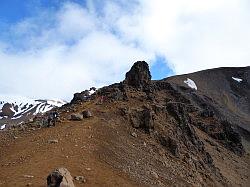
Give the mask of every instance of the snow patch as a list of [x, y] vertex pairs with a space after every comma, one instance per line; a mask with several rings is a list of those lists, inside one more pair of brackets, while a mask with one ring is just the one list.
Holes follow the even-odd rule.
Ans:
[[95, 91], [94, 90], [90, 90], [89, 93], [89, 95], [91, 95], [95, 93]]
[[186, 79], [188, 80], [184, 80], [185, 85], [186, 84], [191, 88], [197, 90], [197, 87], [194, 81], [188, 78]]
[[234, 77], [232, 77], [232, 79], [240, 83], [241, 81], [242, 83], [242, 79]]
[[51, 105], [59, 107], [64, 106], [62, 105], [66, 104], [66, 102], [62, 100], [58, 99], [55, 99], [51, 100], [47, 100], [47, 102], [50, 106]]
[[13, 106], [9, 109], [13, 112], [16, 113], [16, 112], [13, 107]]
[[11, 119], [18, 119], [22, 117], [24, 115], [20, 115], [16, 117], [12, 117]]
[[2, 130], [6, 128], [6, 124], [2, 125], [1, 124], [0, 130]]

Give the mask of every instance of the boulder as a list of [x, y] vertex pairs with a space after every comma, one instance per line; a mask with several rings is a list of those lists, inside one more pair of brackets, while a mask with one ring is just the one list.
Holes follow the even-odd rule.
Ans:
[[71, 114], [70, 119], [70, 120], [79, 121], [83, 120], [83, 115], [81, 114]]
[[84, 90], [86, 91], [82, 91], [81, 93], [75, 93], [73, 99], [72, 98], [71, 103], [77, 103], [78, 101], [82, 101], [82, 102], [86, 101], [90, 99], [90, 94], [89, 90]]
[[172, 154], [178, 158], [180, 157], [180, 150], [179, 145], [177, 141], [170, 137], [162, 136], [161, 137], [160, 135], [159, 140], [161, 144], [162, 145], [168, 149]]
[[49, 174], [47, 178], [47, 187], [75, 187], [73, 181], [73, 179], [69, 171], [65, 168], [60, 168], [56, 169]]
[[93, 116], [90, 110], [84, 110], [82, 113], [83, 118], [89, 118]]
[[144, 61], [137, 61], [132, 67], [129, 72], [126, 73], [126, 77], [124, 83], [130, 86], [134, 87], [138, 89], [141, 89], [147, 85], [149, 85], [151, 82], [151, 75], [150, 73], [148, 64]]

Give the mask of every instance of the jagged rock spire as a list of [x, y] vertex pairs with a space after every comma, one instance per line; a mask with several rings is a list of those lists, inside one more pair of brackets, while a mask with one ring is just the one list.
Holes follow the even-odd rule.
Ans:
[[126, 73], [126, 77], [124, 83], [130, 86], [141, 89], [142, 88], [146, 85], [151, 83], [151, 74], [149, 70], [149, 66], [148, 66], [147, 62], [143, 61], [136, 61], [132, 67], [131, 67], [130, 71]]

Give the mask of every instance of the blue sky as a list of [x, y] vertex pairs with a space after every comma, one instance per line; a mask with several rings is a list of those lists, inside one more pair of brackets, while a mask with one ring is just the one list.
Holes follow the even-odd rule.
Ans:
[[10, 24], [16, 23], [24, 19], [29, 17], [34, 16], [42, 9], [46, 9], [55, 10], [59, 8], [64, 1], [65, 0], [25, 0], [27, 1], [19, 0], [3, 0], [0, 2], [1, 4], [0, 9], [0, 13], [1, 21]]
[[86, 1], [84, 0], [70, 0], [72, 1], [64, 0], [14, 0], [1, 0], [0, 5], [0, 13], [1, 21], [6, 22], [11, 24], [14, 23], [18, 22], [23, 19], [27, 18], [31, 16], [35, 16], [42, 9], [48, 9], [52, 11], [56, 11], [57, 10], [66, 2], [78, 3], [79, 4], [83, 6], [86, 6]]
[[59, 98], [70, 100], [73, 94], [93, 86], [98, 87], [123, 80], [125, 73], [136, 60], [146, 60], [150, 66], [153, 79], [161, 79], [171, 75], [187, 73], [205, 69], [226, 66], [246, 66], [250, 64], [250, 35], [250, 11], [250, 3], [246, 0], [205, 0], [201, 1], [195, 0], [178, 0], [174, 1], [168, 0], [110, 0], [106, 1], [98, 0], [1, 0], [0, 4], [0, 86], [1, 94], [16, 94], [36, 98]]

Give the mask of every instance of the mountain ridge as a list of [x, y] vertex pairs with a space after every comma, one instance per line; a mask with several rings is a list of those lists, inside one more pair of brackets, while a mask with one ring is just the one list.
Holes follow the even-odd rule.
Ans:
[[30, 99], [22, 96], [12, 95], [0, 95], [0, 125], [7, 124], [6, 127], [10, 125], [18, 124], [19, 123], [23, 123], [28, 120], [31, 119], [38, 114], [43, 114], [51, 110], [56, 107], [60, 107], [66, 103], [65, 101], [57, 99], [51, 100], [53, 99], [44, 100], [46, 99]]
[[[236, 101], [230, 92], [238, 88], [240, 92], [239, 97], [248, 100], [243, 95], [249, 91], [247, 86], [242, 88], [237, 84], [242, 84], [231, 78], [225, 80], [224, 73], [200, 74], [196, 77], [186, 76], [174, 77], [152, 82], [148, 64], [143, 61], [137, 61], [125, 76], [125, 80], [99, 89], [91, 95], [84, 92], [75, 94], [71, 102], [53, 110], [59, 113], [60, 118], [55, 127], [47, 128], [41, 128], [41, 124], [46, 120], [47, 113], [42, 117], [21, 126], [17, 126], [0, 133], [0, 138], [5, 141], [0, 146], [1, 153], [0, 158], [0, 168], [6, 172], [0, 174], [3, 186], [26, 185], [28, 181], [17, 177], [27, 173], [34, 175], [30, 181], [34, 184], [42, 186], [49, 171], [62, 165], [69, 169], [73, 176], [84, 176], [88, 180], [83, 184], [75, 180], [74, 183], [81, 186], [129, 186], [247, 186], [250, 181], [249, 173], [250, 169], [249, 142], [239, 131], [245, 119], [240, 116], [235, 121], [231, 120], [230, 114], [238, 110], [244, 112], [245, 108], [239, 105], [232, 111], [226, 108], [227, 106], [218, 87], [226, 92], [230, 102]], [[248, 74], [244, 74], [247, 78], [245, 84], [249, 84]], [[213, 91], [210, 86], [205, 83], [211, 83]], [[241, 124], [235, 123], [238, 119]], [[213, 82], [216, 77], [218, 82]], [[185, 82], [189, 77], [190, 81]], [[91, 115], [86, 116], [86, 112]], [[12, 175], [11, 179], [7, 176]]]

